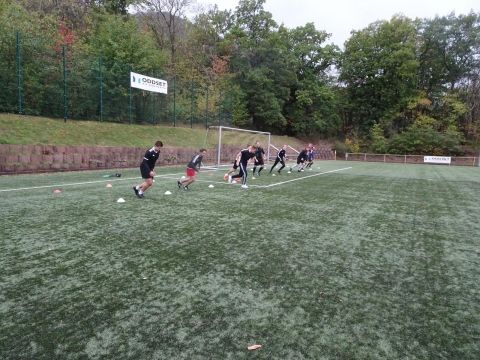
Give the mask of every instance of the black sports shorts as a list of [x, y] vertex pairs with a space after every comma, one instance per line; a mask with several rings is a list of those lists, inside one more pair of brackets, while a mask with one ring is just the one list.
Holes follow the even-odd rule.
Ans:
[[143, 179], [148, 179], [153, 177], [149, 175], [151, 171], [147, 164], [146, 164], [142, 162], [140, 166], [140, 171]]

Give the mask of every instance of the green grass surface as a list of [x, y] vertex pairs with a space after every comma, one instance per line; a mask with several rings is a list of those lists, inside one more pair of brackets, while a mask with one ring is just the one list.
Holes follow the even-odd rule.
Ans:
[[[480, 352], [480, 168], [343, 162], [316, 162], [313, 171], [250, 179], [248, 191], [222, 181], [223, 172], [203, 172], [189, 193], [176, 189], [175, 180], [184, 169], [160, 168], [156, 182], [143, 200], [137, 199], [131, 189], [138, 175], [137, 169], [124, 171], [120, 179], [104, 179], [105, 171], [0, 177], [0, 325], [0, 359], [442, 359], [478, 359]], [[264, 347], [253, 352], [246, 349], [254, 343]], [[61, 194], [52, 194], [54, 188], [62, 188]], [[120, 197], [126, 198], [122, 205], [115, 201]], [[113, 188], [104, 187], [111, 180]]]
[[[138, 147], [150, 146], [155, 141], [159, 139], [163, 141], [166, 146], [182, 147], [189, 146], [195, 147], [210, 146], [216, 143], [216, 137], [210, 132], [206, 145], [206, 130], [202, 128], [195, 128], [175, 127], [160, 125], [156, 126], [148, 125], [134, 125], [92, 121], [84, 121], [68, 120], [65, 124], [62, 119], [56, 119], [8, 114], [0, 114], [0, 144], [55, 145], [87, 145]], [[267, 139], [263, 137], [240, 132], [230, 133], [224, 132], [223, 144], [240, 144], [244, 146], [258, 139], [267, 145]], [[272, 136], [272, 143], [279, 145], [286, 143], [298, 148], [302, 147], [302, 142], [295, 138], [283, 136]]]

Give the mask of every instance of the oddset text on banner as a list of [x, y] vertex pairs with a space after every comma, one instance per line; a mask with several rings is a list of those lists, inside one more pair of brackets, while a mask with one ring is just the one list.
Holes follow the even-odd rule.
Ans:
[[168, 86], [167, 81], [155, 78], [132, 72], [130, 74], [130, 83], [131, 87], [137, 88], [148, 91], [167, 94], [167, 90]]

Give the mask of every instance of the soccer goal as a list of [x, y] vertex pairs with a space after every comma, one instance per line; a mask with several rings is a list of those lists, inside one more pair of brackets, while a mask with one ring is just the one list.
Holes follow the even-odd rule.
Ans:
[[249, 145], [255, 145], [257, 141], [258, 141], [265, 151], [265, 160], [268, 161], [270, 153], [270, 149], [271, 133], [223, 126], [209, 126], [206, 132], [204, 144], [204, 148], [215, 149], [215, 166], [219, 167], [223, 165], [229, 165], [233, 161], [236, 154], [241, 150], [245, 148]]

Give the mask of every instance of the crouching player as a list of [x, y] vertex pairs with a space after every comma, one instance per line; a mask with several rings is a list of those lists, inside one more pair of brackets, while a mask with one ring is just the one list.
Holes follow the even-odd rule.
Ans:
[[315, 157], [316, 153], [315, 152], [315, 147], [312, 145], [309, 152], [308, 151], [307, 162], [306, 168], [309, 168], [311, 171], [312, 169], [311, 165], [312, 167]]
[[251, 178], [255, 179], [255, 173], [258, 166], [259, 168], [256, 176], [260, 176], [260, 173], [264, 167], [264, 157], [265, 153], [259, 141], [256, 142], [255, 160], [253, 170], [253, 177]]
[[308, 146], [306, 146], [299, 154], [297, 158], [297, 164], [289, 169], [291, 170], [289, 171], [293, 171], [293, 169], [297, 168], [298, 170], [298, 172], [304, 171], [305, 163], [308, 157], [308, 153], [310, 150]]
[[178, 189], [182, 188], [185, 190], [189, 190], [188, 186], [193, 183], [196, 179], [196, 175], [199, 171], [202, 164], [203, 157], [207, 151], [207, 150], [203, 148], [199, 150], [199, 153], [195, 154], [187, 165], [186, 172], [186, 177], [183, 178], [177, 181]]
[[241, 187], [244, 189], [248, 189], [247, 182], [247, 164], [251, 158], [255, 157], [256, 146], [248, 146], [248, 148], [241, 150], [237, 156], [237, 164], [239, 164], [240, 172], [236, 175], [228, 177], [228, 183], [232, 183], [234, 179], [238, 178], [242, 178], [242, 183]]

